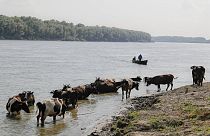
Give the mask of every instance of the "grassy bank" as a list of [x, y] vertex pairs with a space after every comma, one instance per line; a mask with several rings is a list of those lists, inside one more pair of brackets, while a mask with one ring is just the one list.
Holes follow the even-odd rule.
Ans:
[[135, 98], [131, 100], [131, 107], [120, 116], [114, 117], [111, 123], [106, 124], [102, 129], [92, 133], [91, 136], [98, 135], [102, 136], [113, 135], [122, 136], [126, 135], [131, 136], [161, 136], [166, 135], [170, 136], [177, 135], [191, 135], [210, 136], [210, 83], [204, 83], [202, 87], [200, 87], [189, 85], [175, 89], [171, 91], [159, 94], [154, 96], [142, 97]]

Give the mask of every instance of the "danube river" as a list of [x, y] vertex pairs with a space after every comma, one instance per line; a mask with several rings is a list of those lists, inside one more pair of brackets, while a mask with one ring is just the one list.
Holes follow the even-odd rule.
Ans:
[[[45, 127], [36, 127], [36, 107], [32, 107], [30, 114], [22, 112], [20, 117], [16, 119], [6, 117], [7, 112], [5, 108], [8, 98], [17, 94], [23, 91], [33, 91], [36, 98], [36, 102], [51, 98], [50, 91], [57, 89], [62, 88], [64, 84], [71, 84], [72, 87], [93, 82], [97, 77], [115, 79], [117, 82], [124, 78], [134, 77], [139, 76], [144, 77], [170, 73], [177, 77], [174, 81], [174, 88], [185, 85], [192, 84], [191, 69], [189, 68], [193, 65], [203, 65], [206, 69], [205, 82], [209, 81], [210, 55], [210, 44], [201, 44], [197, 43], [193, 44], [175, 43], [124, 43], [102, 42], [73, 42], [51, 41], [10, 41], [4, 40], [0, 42], [0, 106], [0, 134], [3, 135], [60, 135], [65, 136], [69, 135], [76, 136], [89, 134], [95, 126], [119, 112], [125, 105], [127, 101], [121, 101], [121, 89], [118, 90], [119, 94], [94, 95], [90, 95], [87, 100], [79, 101], [78, 108], [67, 112], [65, 119], [57, 118], [56, 124], [53, 124], [52, 117], [47, 117]], [[153, 85], [146, 87], [142, 81], [139, 87], [139, 91], [133, 90], [130, 97], [148, 95], [156, 93], [157, 87]], [[144, 59], [148, 59], [148, 65], [140, 65], [131, 63], [131, 59], [141, 53]], [[164, 92], [166, 86], [162, 85], [161, 87]]]

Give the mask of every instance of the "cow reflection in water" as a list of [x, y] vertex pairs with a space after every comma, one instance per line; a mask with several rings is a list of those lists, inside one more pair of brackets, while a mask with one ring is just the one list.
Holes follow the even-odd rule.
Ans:
[[65, 128], [66, 130], [66, 126], [67, 127], [65, 122], [63, 121], [61, 121], [55, 124], [49, 124], [47, 125], [43, 128], [39, 128], [38, 130], [38, 134], [36, 135], [45, 136], [50, 136], [57, 135], [62, 133]]
[[153, 77], [144, 77], [144, 80], [146, 84], [147, 82], [146, 86], [148, 86], [152, 84], [157, 85], [158, 89], [159, 92], [161, 90], [160, 85], [163, 84], [167, 84], [166, 92], [171, 84], [171, 91], [173, 88], [173, 82], [174, 76], [171, 74], [167, 74], [165, 75], [160, 75]]

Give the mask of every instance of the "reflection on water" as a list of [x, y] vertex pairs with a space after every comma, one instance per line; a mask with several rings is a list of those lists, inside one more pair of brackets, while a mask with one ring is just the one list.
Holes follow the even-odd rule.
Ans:
[[57, 121], [56, 123], [52, 124], [45, 125], [44, 127], [39, 127], [38, 130], [37, 135], [42, 136], [51, 136], [56, 135], [62, 132], [66, 127], [66, 123], [63, 121]]
[[70, 114], [73, 120], [77, 120], [78, 118], [78, 109], [76, 108], [77, 109], [73, 109], [69, 111]]

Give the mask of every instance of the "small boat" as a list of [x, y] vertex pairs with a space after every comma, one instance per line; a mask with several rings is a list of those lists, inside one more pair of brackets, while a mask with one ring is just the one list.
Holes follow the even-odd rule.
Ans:
[[147, 65], [148, 60], [140, 60], [142, 61], [136, 60], [132, 60], [132, 64], [133, 63], [144, 65]]

